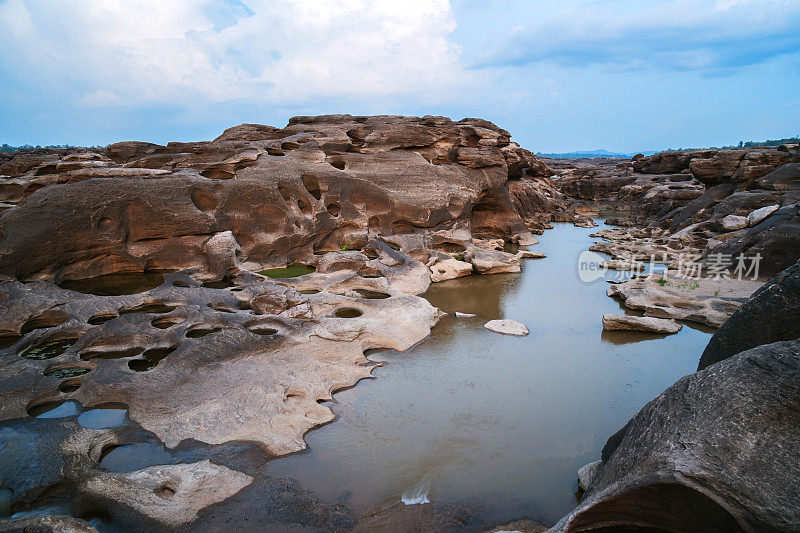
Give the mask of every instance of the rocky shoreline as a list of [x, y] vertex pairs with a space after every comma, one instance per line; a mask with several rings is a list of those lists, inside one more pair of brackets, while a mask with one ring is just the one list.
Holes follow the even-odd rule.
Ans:
[[[671, 498], [704, 516], [706, 530], [792, 529], [800, 520], [792, 511], [766, 501], [798, 476], [790, 448], [797, 397], [791, 371], [770, 382], [777, 368], [795, 368], [798, 354], [797, 339], [796, 271], [800, 252], [798, 148], [682, 152], [608, 162], [539, 159], [510, 140], [509, 132], [481, 119], [335, 115], [293, 118], [285, 128], [247, 124], [228, 129], [214, 141], [160, 145], [127, 141], [100, 149], [27, 150], [0, 158], [0, 438], [5, 457], [1, 506], [6, 515], [60, 504], [69, 516], [17, 517], [0, 528], [93, 531], [92, 520], [150, 529], [225, 528], [213, 520], [214, 505], [243, 493], [285, 494], [266, 505], [275, 523], [329, 530], [386, 528], [393, 522], [435, 531], [475, 527], [462, 509], [399, 509], [364, 519], [323, 505], [297, 487], [280, 488], [261, 473], [265, 461], [303, 450], [305, 433], [335, 419], [327, 404], [334, 393], [371, 376], [373, 348], [405, 350], [426, 338], [442, 313], [419, 296], [432, 284], [466, 275], [519, 272], [522, 259], [543, 256], [525, 248], [556, 221], [591, 227], [593, 217], [615, 211], [617, 228], [600, 230], [594, 250], [626, 266], [657, 260], [673, 269], [660, 277], [640, 275], [609, 287], [609, 294], [646, 317], [608, 317], [609, 328], [677, 332], [679, 319], [721, 328], [703, 355], [702, 372], [683, 379], [646, 407], [608, 445], [601, 462], [581, 475], [586, 497], [554, 530], [576, 531], [609, 526], [688, 527], [654, 503]], [[681, 265], [687, 253], [707, 269], [714, 254], [758, 254], [764, 261], [754, 280], [703, 279], [697, 287], [681, 285]], [[115, 448], [132, 443], [148, 443], [172, 460], [128, 472], [111, 472], [102, 462]], [[748, 469], [751, 441], [739, 437], [762, 432], [774, 437], [762, 451], [771, 461]], [[129, 423], [94, 426], [81, 421], [102, 409], [121, 411]], [[522, 336], [529, 332], [523, 324], [494, 320], [489, 329]], [[689, 416], [695, 433], [684, 438], [674, 425]], [[728, 391], [744, 388], [760, 395], [732, 402]], [[718, 449], [739, 458], [719, 467]], [[523, 521], [512, 527], [539, 532], [540, 525]], [[774, 421], [753, 414], [758, 406], [774, 414]], [[756, 293], [765, 277], [788, 269]], [[717, 485], [718, 475], [741, 483]], [[685, 401], [708, 409], [700, 416]], [[40, 417], [60, 409], [64, 416]]]

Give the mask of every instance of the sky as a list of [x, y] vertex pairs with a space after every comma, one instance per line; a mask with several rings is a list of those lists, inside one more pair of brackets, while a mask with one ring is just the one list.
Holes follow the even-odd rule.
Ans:
[[532, 151], [553, 152], [600, 149], [627, 152], [734, 144], [740, 141], [800, 136], [800, 0], [448, 0], [0, 0], [0, 143], [102, 145], [123, 140], [141, 140], [160, 143], [212, 139], [227, 127], [245, 122], [284, 126], [291, 116], [334, 113], [432, 115], [485, 118], [510, 131], [514, 140]]

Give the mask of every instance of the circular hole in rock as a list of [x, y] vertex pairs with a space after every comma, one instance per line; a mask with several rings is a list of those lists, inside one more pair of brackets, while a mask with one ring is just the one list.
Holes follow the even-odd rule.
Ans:
[[126, 404], [116, 403], [109, 403], [96, 406], [85, 411], [78, 418], [79, 426], [89, 429], [104, 429], [122, 426], [126, 421], [128, 410]]
[[39, 418], [62, 418], [72, 416], [79, 413], [79, 405], [77, 401], [68, 400], [66, 401], [52, 401], [35, 404], [27, 409], [28, 414], [32, 417]]
[[68, 380], [70, 381], [65, 381], [60, 384], [58, 390], [62, 393], [66, 394], [70, 394], [76, 391], [80, 388], [81, 384], [78, 380]]
[[354, 318], [364, 315], [360, 310], [352, 308], [343, 308], [335, 311], [335, 316], [341, 318]]
[[44, 374], [45, 376], [52, 377], [59, 379], [69, 378], [78, 376], [83, 375], [91, 371], [93, 369], [81, 367], [65, 367], [63, 368], [58, 368], [46, 371]]
[[39, 360], [54, 358], [62, 354], [78, 340], [76, 339], [63, 339], [65, 340], [52, 341], [29, 347], [23, 351], [20, 355], [25, 358]]
[[326, 208], [329, 213], [334, 217], [338, 217], [341, 211], [341, 206], [337, 203], [329, 203]]
[[176, 490], [168, 486], [164, 485], [164, 486], [159, 487], [153, 491], [156, 496], [163, 499], [168, 500], [173, 498], [176, 493]]
[[191, 338], [199, 338], [222, 330], [222, 326], [197, 326], [186, 331], [186, 337]]
[[111, 274], [78, 280], [70, 280], [59, 283], [59, 287], [87, 294], [103, 296], [125, 295], [141, 293], [159, 286], [164, 283], [163, 272], [125, 273]]
[[299, 291], [301, 295], [302, 294], [308, 295], [317, 294], [321, 292], [321, 291], [317, 289], [304, 289]]
[[235, 285], [232, 280], [228, 277], [223, 277], [222, 279], [213, 281], [208, 281], [203, 283], [202, 285], [204, 288], [219, 289], [225, 289], [235, 287]]

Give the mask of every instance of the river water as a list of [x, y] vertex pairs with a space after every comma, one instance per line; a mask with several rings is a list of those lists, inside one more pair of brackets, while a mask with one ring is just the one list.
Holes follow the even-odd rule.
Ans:
[[[552, 524], [575, 506], [576, 469], [599, 458], [604, 443], [641, 407], [681, 377], [693, 371], [711, 334], [688, 326], [668, 337], [637, 333], [602, 333], [602, 313], [624, 313], [618, 303], [605, 295], [606, 280], [583, 284], [578, 277], [578, 256], [594, 242], [588, 235], [595, 230], [560, 224], [543, 235], [535, 249], [548, 254], [546, 259], [524, 261], [522, 273], [462, 278], [433, 285], [424, 297], [448, 314], [434, 328], [430, 337], [407, 352], [378, 352], [369, 358], [386, 363], [372, 372], [377, 379], [362, 381], [356, 387], [336, 394], [331, 406], [339, 419], [306, 435], [307, 451], [269, 462], [270, 475], [292, 478], [326, 502], [345, 502], [364, 514], [393, 504], [403, 498], [435, 504], [478, 505], [487, 518], [499, 522], [526, 517]], [[532, 334], [522, 338], [496, 334], [482, 327], [486, 320], [510, 318], [527, 324]], [[455, 311], [478, 314], [476, 318], [455, 318]]]

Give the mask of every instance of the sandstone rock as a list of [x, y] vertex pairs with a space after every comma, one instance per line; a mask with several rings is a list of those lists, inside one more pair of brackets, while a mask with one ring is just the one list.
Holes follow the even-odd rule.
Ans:
[[724, 217], [721, 221], [722, 229], [726, 232], [734, 231], [746, 228], [748, 225], [748, 218], [743, 216], [729, 215]]
[[430, 267], [431, 271], [431, 282], [439, 282], [460, 277], [467, 276], [472, 274], [473, 266], [472, 264], [452, 258], [441, 261], [438, 261]]
[[520, 336], [525, 336], [530, 333], [529, 329], [522, 323], [512, 320], [504, 319], [506, 320], [492, 320], [483, 325], [484, 327], [493, 331], [504, 334]]
[[756, 210], [752, 212], [747, 216], [748, 226], [755, 226], [775, 212], [780, 208], [780, 205], [774, 205], [770, 206], [767, 206]]
[[208, 264], [208, 269], [215, 277], [219, 278], [229, 275], [234, 274], [240, 270], [237, 254], [241, 253], [241, 247], [230, 230], [213, 235], [204, 246], [204, 250]]
[[480, 274], [513, 273], [521, 271], [520, 260], [516, 255], [497, 250], [488, 250], [476, 247], [473, 247], [463, 254], [465, 261], [471, 263], [475, 270]]
[[81, 519], [68, 516], [54, 515], [47, 515], [45, 516], [31, 516], [7, 520], [0, 520], [0, 527], [4, 532], [39, 533], [97, 533], [97, 529], [88, 522]]
[[683, 326], [671, 319], [667, 319], [621, 315], [604, 314], [602, 319], [603, 329], [609, 331], [634, 331], [673, 334], [679, 332]]
[[713, 336], [701, 357], [698, 371], [741, 352], [763, 344], [800, 338], [800, 261], [763, 285], [750, 299], [731, 316]]
[[469, 313], [455, 312], [455, 316], [458, 318], [472, 318], [477, 316], [475, 314]]
[[82, 489], [93, 495], [111, 498], [169, 526], [175, 527], [195, 520], [199, 510], [230, 497], [252, 482], [252, 478], [245, 474], [217, 465], [207, 460], [198, 463], [156, 466], [125, 474], [101, 474], [86, 481]]
[[800, 471], [793, 449], [800, 436], [800, 411], [792, 407], [800, 402], [800, 341], [789, 341], [764, 345], [738, 354], [682, 379], [644, 407], [606, 446], [602, 468], [579, 506], [560, 521], [551, 531], [583, 531], [601, 528], [650, 528], [675, 531], [792, 531], [800, 528], [800, 510], [795, 503], [795, 487]]
[[602, 467], [602, 461], [596, 461], [585, 465], [578, 470], [578, 485], [580, 490], [584, 491], [588, 491], [594, 481], [597, 477]]

